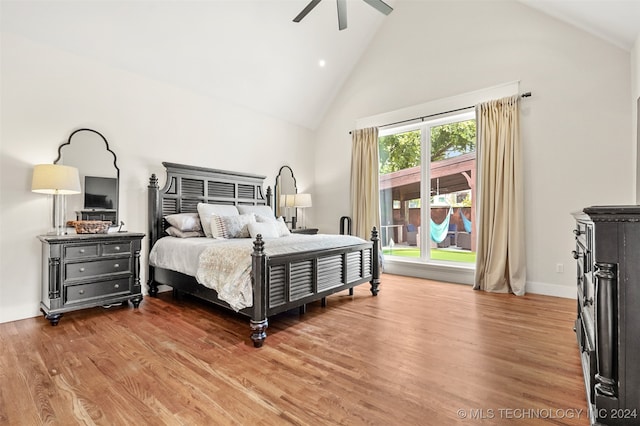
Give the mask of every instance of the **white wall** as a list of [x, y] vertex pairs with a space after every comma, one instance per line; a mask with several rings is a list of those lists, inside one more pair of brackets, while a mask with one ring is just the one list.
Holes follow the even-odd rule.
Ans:
[[[531, 91], [534, 95], [521, 103], [521, 134], [524, 146], [525, 206], [528, 291], [569, 296], [575, 294], [574, 262], [570, 255], [573, 245], [571, 212], [593, 204], [633, 204], [635, 197], [635, 152], [630, 135], [630, 95], [629, 53], [516, 2], [424, 2], [400, 1], [387, 19], [337, 97], [316, 134], [316, 223], [324, 230], [336, 230], [339, 217], [349, 213], [350, 132], [358, 119], [518, 80], [522, 91]], [[564, 273], [556, 273], [556, 263], [564, 264]]]
[[[46, 196], [29, 192], [33, 164], [54, 162], [58, 148], [75, 128], [88, 127], [102, 132], [117, 155], [120, 169], [121, 217], [129, 231], [147, 232], [146, 186], [151, 173], [156, 173], [164, 184], [162, 161], [166, 161], [266, 175], [265, 185], [273, 185], [277, 171], [285, 163], [292, 167], [302, 188], [312, 185], [314, 165], [308, 155], [314, 137], [310, 131], [276, 119], [123, 71], [3, 32], [2, 37], [0, 98], [2, 102], [0, 141], [1, 145], [0, 222], [0, 322], [38, 315], [40, 295], [40, 244], [35, 235], [46, 232], [50, 205]], [[146, 261], [147, 249], [145, 240], [143, 266]]]

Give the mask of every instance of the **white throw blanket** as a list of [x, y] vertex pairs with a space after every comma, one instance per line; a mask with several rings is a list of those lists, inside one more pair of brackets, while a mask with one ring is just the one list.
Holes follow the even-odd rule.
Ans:
[[[236, 311], [253, 305], [253, 294], [251, 279], [253, 243], [253, 239], [231, 239], [222, 244], [215, 244], [206, 248], [199, 256], [199, 263], [196, 275], [198, 282], [209, 288], [216, 290], [220, 299], [226, 301]], [[299, 235], [293, 234], [282, 238], [264, 240], [264, 253], [269, 256], [361, 244], [366, 242], [358, 237], [343, 235]]]
[[207, 287], [216, 290], [220, 299], [226, 301], [236, 312], [253, 304], [251, 280], [251, 265], [252, 241], [245, 239], [228, 240], [224, 245], [210, 246], [201, 253], [196, 277], [197, 281]]

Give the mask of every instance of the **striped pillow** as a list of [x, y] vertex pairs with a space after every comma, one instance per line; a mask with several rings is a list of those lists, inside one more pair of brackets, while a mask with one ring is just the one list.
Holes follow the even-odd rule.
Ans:
[[229, 239], [229, 234], [226, 228], [225, 222], [223, 220], [223, 216], [219, 216], [214, 214], [210, 216], [210, 224], [211, 228], [210, 229], [212, 238], [219, 239]]

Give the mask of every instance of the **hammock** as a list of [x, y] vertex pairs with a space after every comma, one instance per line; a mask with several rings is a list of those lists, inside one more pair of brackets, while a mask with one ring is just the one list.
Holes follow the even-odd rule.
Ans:
[[463, 224], [464, 228], [467, 233], [471, 233], [472, 225], [472, 224], [471, 220], [467, 219], [465, 215], [463, 214], [462, 209], [459, 209], [459, 213], [462, 219]]
[[449, 231], [449, 225], [450, 217], [452, 213], [452, 208], [450, 208], [445, 218], [441, 224], [437, 224], [430, 218], [430, 236], [432, 241], [436, 243], [441, 243], [446, 238]]

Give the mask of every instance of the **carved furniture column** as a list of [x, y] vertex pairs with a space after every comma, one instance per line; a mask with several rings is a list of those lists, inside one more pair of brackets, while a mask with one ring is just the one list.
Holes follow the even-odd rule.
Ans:
[[617, 285], [615, 270], [616, 265], [609, 263], [596, 263], [597, 270], [595, 274], [595, 312], [597, 369], [595, 390], [597, 394], [612, 397], [617, 396], [617, 384], [615, 366], [616, 324], [616, 311], [614, 302], [616, 295], [615, 289]]

